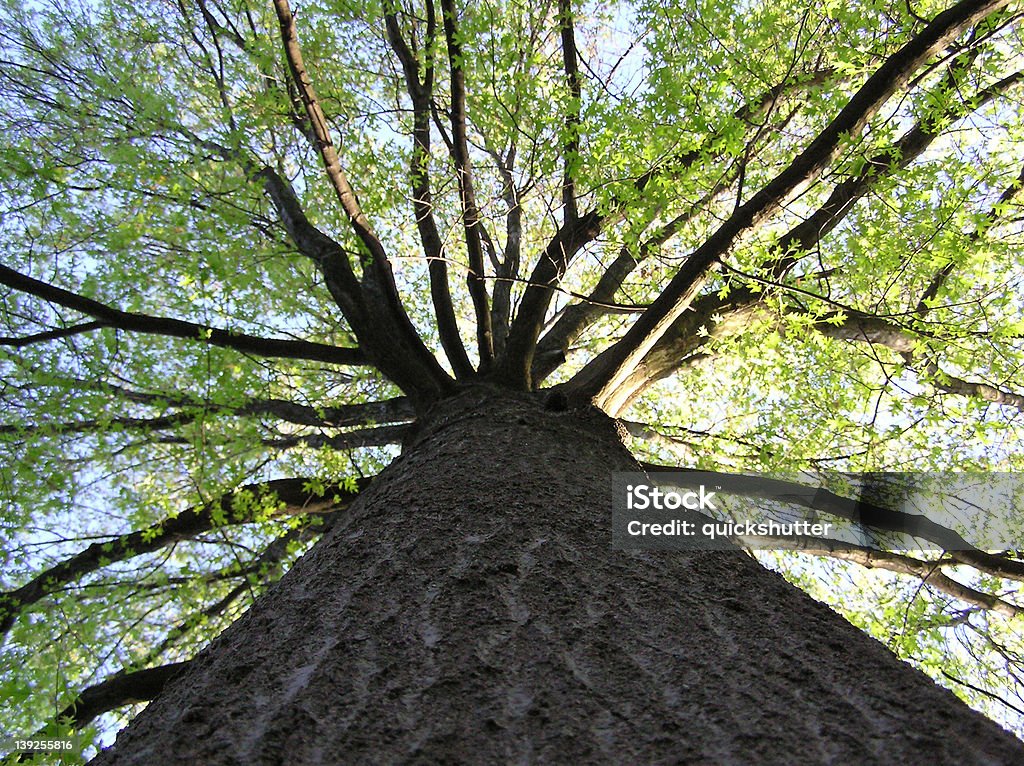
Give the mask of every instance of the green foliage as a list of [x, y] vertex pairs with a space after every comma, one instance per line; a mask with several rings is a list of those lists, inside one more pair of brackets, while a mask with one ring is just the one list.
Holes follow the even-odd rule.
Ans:
[[[363, 437], [412, 418], [357, 409], [401, 394], [376, 368], [243, 352], [208, 344], [212, 330], [354, 348], [359, 344], [320, 267], [296, 242], [258, 174], [267, 168], [289, 182], [308, 220], [348, 252], [359, 276], [358, 242], [325, 175], [281, 47], [271, 3], [132, 0], [24, 3], [4, 0], [0, 10], [0, 242], [5, 268], [126, 312], [188, 320], [201, 328], [189, 339], [102, 327], [20, 345], [16, 340], [81, 325], [93, 316], [10, 287], [0, 288], [0, 526], [3, 590], [12, 592], [98, 542], [97, 565], [20, 611], [0, 655], [0, 716], [15, 733], [33, 733], [86, 688], [121, 670], [187, 659], [237, 617], [320, 533], [305, 505], [250, 486], [298, 476], [310, 503], [342, 504], [397, 454], [400, 436]], [[985, 92], [1022, 68], [1017, 12], [1006, 10], [960, 35], [841, 146], [836, 159], [737, 239], [692, 305], [636, 372], [619, 416], [651, 425], [663, 438], [631, 444], [639, 456], [700, 468], [743, 471], [1022, 470], [1020, 407], [991, 398], [1024, 391], [1024, 253], [1019, 179], [1024, 126], [1015, 82], [988, 98]], [[565, 382], [622, 335], [715, 231], [801, 154], [873, 72], [947, 5], [941, 2], [662, 0], [578, 4], [574, 21], [583, 84], [578, 102], [567, 87], [555, 3], [485, 0], [458, 8], [469, 144], [481, 226], [489, 233], [486, 288], [519, 304], [534, 266], [561, 226], [564, 173], [573, 176], [580, 210], [605, 216], [601, 232], [570, 265], [546, 315], [549, 332], [566, 307], [580, 307], [618, 257], [629, 261], [620, 286], [591, 306], [590, 321], [562, 342], [569, 359], [542, 384]], [[388, 9], [415, 56], [420, 78], [434, 69], [432, 153], [418, 170], [429, 175], [461, 338], [475, 337], [458, 175], [448, 147], [453, 92], [443, 33], [429, 37], [426, 4], [317, 0], [296, 9], [302, 51], [344, 167], [390, 259], [404, 306], [425, 344], [444, 362], [410, 187], [413, 105], [385, 27]], [[870, 579], [852, 565], [778, 557], [790, 577], [978, 706], [1023, 731], [1016, 712], [948, 676], [1003, 693], [1024, 674], [1021, 620], [973, 610], [912, 578]], [[841, 183], [868, 179], [835, 221], [801, 240], [784, 238], [814, 216]], [[208, 509], [210, 524], [147, 552], [174, 522], [195, 509]], [[1019, 605], [1018, 584], [959, 568], [954, 575]], [[900, 139], [917, 126], [932, 138], [914, 157]], [[107, 739], [125, 714], [106, 717], [88, 736]], [[874, 343], [851, 327], [873, 320]], [[518, 249], [523, 267], [498, 279]], [[128, 558], [117, 541], [136, 532]], [[566, 159], [565, 148], [578, 133], [580, 150]]]

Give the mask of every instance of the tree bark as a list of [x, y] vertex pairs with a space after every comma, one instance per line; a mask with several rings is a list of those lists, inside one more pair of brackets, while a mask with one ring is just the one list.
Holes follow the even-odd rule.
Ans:
[[117, 764], [590, 763], [924, 763], [1003, 764], [1024, 761], [1024, 745], [829, 610], [740, 552], [622, 552], [611, 548], [611, 472], [640, 469], [622, 444], [614, 422], [595, 410], [549, 412], [536, 397], [476, 387], [439, 404], [427, 415], [401, 455], [352, 506], [350, 519], [339, 524], [242, 618], [207, 648], [93, 763]]

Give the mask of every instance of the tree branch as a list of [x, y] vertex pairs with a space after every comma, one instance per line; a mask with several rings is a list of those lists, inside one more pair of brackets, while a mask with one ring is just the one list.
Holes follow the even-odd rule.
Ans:
[[530, 372], [538, 338], [543, 327], [545, 315], [552, 295], [572, 260], [582, 247], [598, 237], [603, 227], [619, 216], [613, 214], [602, 215], [594, 210], [567, 224], [563, 224], [542, 253], [532, 273], [507, 336], [504, 357], [496, 363], [496, 376], [498, 380], [515, 388], [530, 389], [533, 385]]
[[81, 729], [97, 717], [107, 712], [128, 705], [152, 700], [162, 691], [168, 681], [180, 674], [190, 665], [191, 661], [184, 661], [128, 672], [121, 671], [85, 689], [67, 706], [58, 714], [57, 719], [69, 720], [74, 729]]
[[[824, 335], [835, 339], [870, 343], [884, 346], [901, 353], [908, 365], [913, 365], [918, 356], [915, 351], [920, 335], [890, 322], [882, 318], [865, 314], [855, 313], [848, 315], [844, 321], [838, 323], [825, 317], [814, 325], [816, 330]], [[926, 379], [938, 390], [971, 398], [979, 398], [996, 404], [1008, 406], [1024, 412], [1024, 396], [983, 382], [972, 381], [945, 373], [933, 360], [926, 360], [924, 366]]]
[[574, 397], [592, 401], [598, 406], [604, 407], [636, 366], [692, 302], [721, 259], [731, 251], [740, 235], [757, 226], [777, 210], [794, 190], [817, 177], [839, 155], [845, 137], [856, 136], [892, 95], [908, 83], [916, 70], [964, 30], [1007, 5], [1008, 0], [963, 0], [938, 16], [878, 68], [831, 122], [790, 165], [735, 211], [723, 225], [692, 253], [662, 293], [620, 340], [596, 358], [574, 377], [567, 387]]
[[[497, 266], [492, 305], [492, 332], [496, 358], [503, 356], [511, 317], [511, 295], [512, 285], [519, 276], [521, 257], [522, 229], [522, 209], [519, 199], [519, 193], [513, 174], [516, 152], [514, 141], [504, 157], [496, 151], [490, 151], [502, 180], [501, 196], [506, 205], [506, 218], [505, 222], [506, 236], [503, 261]], [[486, 229], [481, 229], [482, 233], [486, 233]]]
[[382, 426], [352, 430], [333, 435], [312, 434], [282, 437], [278, 439], [264, 439], [263, 445], [278, 449], [289, 449], [302, 445], [315, 449], [330, 448], [336, 450], [349, 450], [377, 446], [383, 446], [401, 443], [412, 427], [411, 423], [402, 425]]
[[[968, 237], [967, 245], [971, 246], [978, 242], [1000, 219], [1004, 217], [1007, 206], [1024, 190], [1024, 166], [1022, 166], [1020, 173], [1002, 192], [996, 202], [987, 213], [983, 222], [976, 227]], [[937, 297], [939, 292], [955, 268], [955, 262], [951, 261], [937, 271], [920, 298], [915, 310], [918, 317], [923, 319], [932, 309], [930, 302]]]
[[[810, 251], [852, 211], [855, 203], [882, 181], [920, 156], [939, 134], [937, 125], [964, 117], [1024, 81], [1019, 71], [983, 89], [963, 101], [949, 102], [945, 108], [918, 121], [893, 144], [867, 160], [861, 172], [838, 184], [824, 204], [805, 220], [780, 237], [775, 247], [781, 257], [763, 266], [781, 279], [805, 253]], [[712, 315], [732, 316], [727, 322], [720, 322], [719, 335], [738, 329], [740, 315], [749, 315], [752, 307], [763, 301], [765, 296], [734, 285], [727, 300], [708, 295], [697, 298], [689, 311], [682, 315], [623, 380], [604, 405], [611, 414], [620, 412], [649, 386], [669, 374], [699, 346], [706, 344], [715, 333], [699, 338], [691, 334], [698, 328], [709, 325]], [[883, 328], [867, 314], [859, 314], [860, 322], [868, 333], [865, 337], [842, 336], [846, 339], [869, 340], [873, 337], [888, 337], [892, 348], [902, 351], [911, 349], [914, 340], [902, 330], [887, 325]], [[817, 325], [825, 334], [859, 333], [855, 323], [841, 323], [830, 327], [826, 321]], [[573, 329], [569, 322], [581, 315], [602, 313], [598, 305], [566, 311], [565, 329]], [[958, 68], [952, 64], [941, 88], [945, 90], [954, 88], [953, 74]], [[786, 289], [776, 279], [751, 278], [768, 287]], [[1009, 200], [1019, 188], [1016, 181], [1000, 198], [1000, 203]], [[928, 291], [937, 291], [942, 283], [934, 280]], [[969, 50], [959, 59], [960, 63], [973, 52]], [[941, 271], [948, 276], [951, 267]], [[1024, 172], [1017, 181], [1024, 181]], [[847, 311], [851, 317], [858, 312]]]
[[266, 357], [302, 359], [344, 365], [368, 364], [366, 358], [359, 349], [339, 347], [307, 341], [268, 339], [171, 318], [164, 318], [121, 311], [91, 299], [35, 279], [0, 265], [0, 283], [58, 305], [76, 310], [98, 319], [103, 326], [128, 331], [188, 339]]
[[155, 417], [140, 417], [118, 416], [107, 419], [94, 419], [48, 423], [22, 424], [0, 423], [0, 434], [32, 434], [45, 431], [57, 433], [83, 433], [107, 429], [112, 426], [132, 430], [154, 431], [189, 424], [203, 413], [238, 416], [271, 415], [285, 422], [321, 428], [336, 428], [412, 421], [416, 412], [408, 398], [400, 397], [379, 401], [330, 407], [310, 406], [276, 398], [250, 400], [240, 405], [222, 405], [211, 402], [181, 398], [171, 403], [164, 397], [133, 392], [135, 396], [132, 401], [181, 407], [182, 411]]
[[[261, 507], [259, 501], [271, 496], [284, 505], [279, 514], [328, 513], [347, 508], [357, 495], [338, 485], [326, 487], [322, 494], [307, 490], [308, 479], [291, 478], [244, 486], [212, 502], [186, 510], [143, 529], [128, 533], [107, 542], [97, 543], [39, 574], [23, 586], [0, 595], [0, 635], [7, 634], [20, 611], [53, 593], [61, 587], [105, 566], [137, 556], [149, 553], [176, 542], [192, 538], [219, 525], [249, 522], [253, 520], [247, 514]], [[250, 503], [238, 505], [241, 497], [252, 498]], [[361, 489], [370, 481], [363, 480]]]
[[89, 332], [108, 326], [102, 322], [94, 321], [48, 331], [22, 337], [0, 337], [0, 346], [8, 346], [19, 348], [38, 343], [59, 339]]
[[284, 228], [301, 253], [316, 263], [324, 275], [326, 287], [361, 342], [364, 343], [361, 333], [366, 334], [367, 310], [356, 278], [347, 254], [340, 244], [320, 230], [309, 221], [290, 183], [269, 166], [256, 171], [255, 175], [262, 180], [264, 191], [270, 199]]
[[704, 477], [712, 477], [714, 482], [721, 486], [721, 493], [761, 499], [767, 498], [827, 513], [860, 525], [884, 531], [899, 533], [926, 540], [946, 551], [955, 559], [987, 573], [1024, 582], [1024, 562], [1006, 558], [977, 549], [956, 532], [935, 522], [923, 515], [900, 512], [865, 501], [847, 498], [822, 488], [810, 487], [794, 482], [763, 477], [704, 471], [641, 462], [642, 468], [649, 473], [699, 473]]
[[[1018, 71], [979, 91], [965, 101], [948, 101], [945, 109], [920, 120], [893, 144], [867, 160], [860, 173], [838, 184], [826, 202], [808, 218], [779, 239], [777, 249], [782, 257], [769, 268], [774, 279], [781, 279], [804, 254], [813, 251], [814, 247], [846, 217], [856, 203], [881, 179], [911, 164], [941, 135], [941, 126], [944, 121], [952, 121], [967, 116], [1024, 81], [1024, 72]], [[955, 89], [954, 62], [942, 89]]]
[[134, 663], [134, 667], [149, 665], [162, 657], [164, 653], [194, 628], [221, 614], [240, 597], [247, 593], [252, 593], [253, 582], [268, 583], [280, 573], [281, 563], [288, 554], [293, 543], [306, 541], [314, 537], [323, 537], [341, 517], [333, 513], [315, 518], [318, 524], [313, 524], [311, 520], [291, 529], [271, 542], [261, 553], [243, 567], [236, 565], [224, 567], [213, 575], [214, 580], [245, 578], [221, 598], [199, 611], [188, 616], [184, 621], [168, 632], [161, 642], [146, 653], [145, 657]]
[[942, 391], [971, 398], [978, 398], [998, 405], [1009, 406], [1024, 412], [1024, 395], [982, 382], [972, 381], [945, 373], [933, 361], [926, 364], [927, 379], [934, 387]]
[[[542, 253], [529, 280], [515, 318], [508, 332], [508, 339], [502, 359], [497, 362], [497, 378], [509, 386], [528, 388], [537, 384], [532, 378], [533, 359], [551, 297], [572, 261], [584, 246], [598, 237], [603, 229], [620, 220], [627, 206], [626, 199], [617, 199], [607, 211], [592, 210], [569, 224], [564, 223]], [[707, 139], [696, 149], [675, 154], [643, 174], [633, 182], [634, 192], [641, 193], [653, 180], [683, 171], [702, 159], [719, 156], [722, 150], [713, 148], [724, 145], [718, 134]], [[777, 101], [781, 94], [795, 85], [805, 87], [822, 83], [834, 73], [830, 68], [814, 71], [795, 82], [787, 80], [771, 88], [756, 102], [745, 105], [736, 111], [733, 118], [749, 123], [766, 113]], [[622, 279], [633, 269], [624, 258], [619, 264], [619, 269], [625, 269]]]
[[480, 216], [475, 197], [473, 171], [468, 145], [465, 77], [462, 65], [463, 51], [458, 37], [456, 12], [453, 0], [441, 0], [443, 23], [451, 74], [451, 115], [453, 151], [463, 209], [463, 220], [469, 264], [468, 287], [474, 306], [477, 328], [477, 338], [481, 372], [485, 373], [489, 371], [494, 359], [494, 349], [489, 300], [486, 289]]
[[[393, 3], [388, 3], [385, 18], [388, 41], [398, 57], [403, 70], [407, 89], [413, 104], [413, 149], [410, 167], [414, 213], [424, 253], [427, 258], [432, 300], [440, 341], [457, 379], [467, 379], [474, 373], [459, 332], [449, 287], [447, 255], [435, 221], [429, 169], [431, 138], [430, 123], [434, 68], [432, 64], [424, 68], [423, 81], [420, 80], [420, 63], [402, 35]], [[432, 0], [427, 0], [428, 25], [427, 36], [427, 48], [431, 46], [436, 22]]]
[[578, 53], [575, 40], [574, 15], [571, 6], [571, 0], [558, 0], [558, 8], [563, 66], [570, 98], [568, 110], [565, 119], [565, 138], [563, 148], [563, 161], [564, 165], [562, 189], [563, 215], [563, 222], [568, 223], [576, 220], [578, 216], [574, 175], [575, 166], [579, 159], [580, 137], [580, 120], [582, 104], [582, 84], [578, 63]]
[[[653, 384], [679, 370], [683, 364], [697, 358], [705, 358], [699, 351], [711, 342], [744, 332], [755, 318], [775, 323], [779, 330], [784, 330], [784, 323], [776, 313], [768, 309], [765, 292], [755, 292], [747, 288], [734, 288], [725, 299], [715, 294], [704, 295], [694, 302], [691, 310], [683, 315], [644, 358], [609, 401], [608, 407], [615, 416]], [[920, 340], [929, 337], [880, 317], [847, 308], [821, 317], [812, 326], [816, 332], [836, 340], [880, 345], [900, 353], [908, 366], [913, 367], [917, 358], [914, 352]], [[983, 382], [972, 381], [945, 373], [931, 360], [925, 362], [923, 378], [937, 389], [949, 393], [980, 399], [1024, 411], [1024, 395]]]
[[728, 179], [724, 178], [698, 202], [663, 225], [634, 250], [628, 245], [623, 245], [615, 259], [602, 273], [598, 283], [585, 300], [568, 306], [552, 327], [538, 343], [532, 371], [533, 382], [538, 383], [543, 380], [557, 368], [569, 346], [581, 335], [590, 324], [607, 311], [607, 306], [614, 301], [616, 294], [631, 272], [649, 256], [670, 240], [680, 229], [703, 209], [704, 205], [727, 187]]
[[274, 0], [286, 57], [293, 81], [305, 106], [316, 140], [316, 147], [321, 157], [327, 177], [356, 235], [375, 261], [387, 260], [382, 247], [359, 204], [355, 194], [342, 167], [331, 137], [327, 119], [317, 96], [310, 76], [305, 67], [292, 13], [287, 0]]
[[858, 564], [866, 568], [877, 568], [913, 576], [925, 583], [967, 604], [995, 612], [1009, 618], [1024, 614], [1024, 609], [993, 594], [978, 590], [958, 582], [943, 573], [940, 568], [958, 563], [948, 559], [936, 561], [926, 561], [902, 554], [844, 543], [838, 544], [832, 540], [810, 537], [794, 538], [782, 538], [775, 540], [779, 546], [814, 555], [825, 556]]
[[[145, 659], [113, 674], [102, 681], [86, 688], [56, 716], [56, 721], [69, 723], [74, 730], [83, 728], [100, 715], [125, 706], [154, 699], [162, 690], [166, 683], [188, 667], [192, 660], [166, 664], [162, 666], [139, 669], [138, 665], [145, 665], [159, 657], [173, 642], [194, 627], [222, 613], [244, 593], [251, 591], [251, 583], [247, 580], [234, 587], [224, 596], [190, 617], [147, 654]], [[270, 570], [277, 569], [292, 543], [309, 536], [310, 528], [306, 526], [290, 530], [276, 539], [245, 569], [231, 572], [231, 577], [244, 577], [251, 572], [262, 572], [260, 579], [265, 582], [270, 579]], [[315, 531], [321, 535], [330, 529], [336, 516], [328, 514], [325, 523]], [[37, 731], [36, 737], [44, 737], [46, 728]]]
[[451, 389], [453, 382], [423, 343], [402, 305], [387, 254], [370, 225], [342, 168], [332, 141], [326, 118], [304, 64], [292, 13], [287, 0], [274, 0], [288, 66], [307, 112], [327, 176], [356, 236], [370, 259], [364, 264], [362, 290], [367, 317], [361, 328], [355, 328], [359, 337], [382, 371], [414, 398], [422, 409]]

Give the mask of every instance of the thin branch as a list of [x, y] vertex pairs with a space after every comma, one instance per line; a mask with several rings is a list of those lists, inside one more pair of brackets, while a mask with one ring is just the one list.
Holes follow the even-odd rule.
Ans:
[[[1024, 189], [1024, 165], [1020, 173], [1002, 192], [996, 202], [987, 213], [982, 224], [976, 227], [967, 238], [967, 247], [973, 246], [986, 234], [988, 230], [1003, 218], [1007, 207]], [[930, 302], [935, 298], [955, 268], [955, 263], [951, 261], [937, 271], [919, 300], [916, 309], [916, 314], [923, 319], [931, 310]]]
[[571, 222], [578, 218], [575, 181], [574, 179], [575, 167], [579, 160], [580, 138], [580, 123], [582, 103], [582, 83], [578, 63], [578, 53], [575, 40], [574, 16], [571, 5], [571, 0], [558, 0], [559, 12], [559, 21], [563, 66], [570, 98], [565, 120], [565, 138], [562, 152], [564, 165], [562, 189], [563, 222]]
[[876, 568], [913, 576], [925, 583], [967, 604], [997, 613], [1009, 618], [1024, 614], [1024, 609], [997, 596], [960, 583], [944, 574], [939, 568], [957, 564], [949, 559], [937, 561], [926, 561], [903, 554], [877, 550], [848, 543], [837, 543], [831, 540], [811, 537], [781, 538], [774, 541], [777, 545], [809, 554], [823, 556], [856, 563], [866, 568]]
[[488, 296], [485, 281], [486, 277], [480, 228], [481, 223], [474, 190], [474, 178], [467, 137], [467, 112], [465, 75], [462, 64], [463, 54], [457, 26], [457, 16], [453, 0], [441, 0], [443, 23], [451, 75], [451, 117], [453, 150], [462, 204], [467, 253], [469, 261], [468, 288], [473, 302], [477, 328], [477, 339], [481, 372], [485, 373], [489, 371], [494, 359], [494, 347]]
[[[907, 364], [913, 366], [919, 355], [914, 352], [921, 335], [881, 318], [865, 314], [856, 313], [847, 316], [841, 323], [826, 316], [814, 324], [815, 329], [822, 334], [836, 339], [870, 343], [884, 346], [900, 352]], [[924, 362], [924, 378], [938, 390], [971, 398], [978, 398], [992, 403], [1012, 407], [1024, 413], [1024, 395], [983, 382], [973, 381], [946, 373], [932, 359]]]
[[93, 331], [107, 326], [104, 322], [94, 321], [22, 337], [0, 337], [0, 346], [8, 346], [18, 348], [22, 348], [30, 345], [73, 336]]
[[999, 405], [1012, 407], [1024, 413], [1024, 395], [979, 381], [972, 381], [945, 373], [933, 361], [926, 364], [927, 380], [937, 389], [945, 392], [970, 398], [977, 398]]
[[154, 417], [118, 417], [25, 424], [0, 423], [0, 434], [26, 435], [46, 432], [63, 434], [92, 432], [116, 428], [128, 430], [156, 431], [192, 423], [203, 414], [245, 416], [271, 415], [284, 422], [321, 428], [340, 428], [364, 425], [412, 421], [416, 415], [410, 399], [402, 397], [373, 402], [336, 406], [319, 406], [303, 405], [287, 400], [272, 398], [251, 400], [239, 405], [229, 405], [178, 397], [178, 401], [168, 401], [165, 396], [134, 393], [130, 400], [183, 408], [180, 412]]
[[1013, 704], [1001, 696], [995, 693], [959, 678], [951, 674], [943, 668], [942, 673], [945, 677], [954, 682], [971, 689], [976, 692], [995, 700], [1009, 708], [1019, 715], [1024, 715], [1024, 708]]
[[[47, 569], [19, 588], [0, 594], [0, 635], [6, 634], [15, 622], [20, 611], [53, 593], [61, 587], [105, 566], [137, 556], [149, 553], [176, 542], [192, 538], [219, 525], [253, 522], [249, 514], [264, 507], [259, 500], [270, 496], [282, 505], [279, 514], [329, 513], [346, 508], [359, 495], [337, 485], [326, 487], [321, 494], [308, 490], [308, 479], [291, 478], [244, 486], [212, 502], [186, 510], [143, 529], [134, 531], [105, 542], [92, 544], [84, 550]], [[249, 502], [239, 502], [244, 497]]]
[[[473, 373], [473, 369], [459, 332], [449, 285], [447, 257], [434, 215], [429, 167], [431, 152], [431, 106], [434, 69], [432, 65], [425, 67], [422, 82], [420, 78], [420, 63], [402, 35], [394, 5], [389, 2], [385, 16], [387, 37], [401, 64], [408, 92], [413, 104], [413, 149], [410, 168], [413, 195], [412, 199], [417, 226], [428, 267], [432, 300], [440, 341], [457, 379], [468, 379]], [[436, 22], [432, 0], [428, 0], [428, 42], [433, 36]]]
[[134, 663], [134, 667], [145, 666], [157, 661], [169, 649], [196, 627], [221, 614], [240, 597], [247, 593], [252, 593], [252, 582], [267, 583], [279, 576], [282, 562], [294, 544], [304, 542], [316, 537], [321, 537], [331, 529], [340, 517], [336, 514], [328, 514], [314, 519], [310, 518], [299, 526], [292, 528], [274, 540], [257, 556], [244, 566], [233, 564], [222, 568], [217, 572], [207, 576], [208, 579], [219, 580], [243, 578], [243, 581], [218, 600], [208, 605], [198, 612], [190, 615], [181, 623], [169, 631], [160, 643], [150, 649], [144, 657]]

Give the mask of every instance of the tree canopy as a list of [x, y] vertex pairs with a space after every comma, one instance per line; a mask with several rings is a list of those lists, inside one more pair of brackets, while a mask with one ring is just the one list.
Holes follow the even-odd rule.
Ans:
[[[554, 407], [596, 405], [621, 421], [633, 452], [645, 463], [785, 477], [876, 471], [1021, 471], [1024, 404], [1022, 12], [1006, 0], [828, 2], [697, 0], [639, 0], [635, 2], [387, 1], [85, 0], [75, 3], [5, 1], [0, 17], [0, 318], [0, 497], [3, 718], [14, 735], [86, 727], [90, 737], [124, 717], [235, 617], [325, 531], [392, 457], [418, 414], [474, 380], [518, 391], [547, 391]], [[806, 552], [760, 556], [1001, 722], [1024, 732], [1023, 558], [1015, 551], [834, 550], [821, 540]]]

